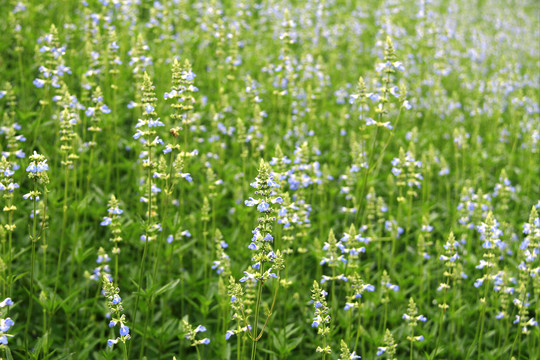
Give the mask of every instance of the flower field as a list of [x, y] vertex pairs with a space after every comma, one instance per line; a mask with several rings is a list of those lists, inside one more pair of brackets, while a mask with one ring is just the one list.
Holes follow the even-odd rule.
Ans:
[[4, 0], [0, 6], [0, 359], [237, 359], [441, 359], [540, 359], [540, 5], [537, 1], [450, 0], [282, 0], [106, 0], [66, 1]]

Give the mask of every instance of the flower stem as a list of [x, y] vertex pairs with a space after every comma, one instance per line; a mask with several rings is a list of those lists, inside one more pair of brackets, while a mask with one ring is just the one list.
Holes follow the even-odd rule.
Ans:
[[[258, 285], [257, 296], [255, 312], [254, 324], [253, 335], [254, 333], [253, 340], [251, 358], [251, 360], [255, 360], [256, 358], [256, 351], [258, 339], [257, 338], [258, 329], [259, 311], [261, 299], [262, 291], [262, 282], [263, 281], [259, 280]], [[263, 272], [263, 270], [261, 270], [261, 275]]]
[[27, 353], [29, 351], [28, 346], [28, 339], [30, 323], [30, 320], [32, 316], [33, 305], [34, 285], [34, 277], [36, 249], [37, 223], [37, 216], [36, 212], [37, 208], [37, 201], [36, 197], [37, 189], [37, 181], [38, 180], [34, 179], [34, 184], [33, 207], [33, 220], [31, 241], [32, 245], [31, 260], [30, 283], [29, 308], [27, 314], [27, 318], [25, 330], [25, 340]]

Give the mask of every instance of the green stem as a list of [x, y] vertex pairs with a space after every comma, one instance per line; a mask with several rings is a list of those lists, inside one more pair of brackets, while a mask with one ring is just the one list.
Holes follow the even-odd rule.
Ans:
[[[13, 223], [13, 210], [10, 210], [8, 218], [9, 231], [8, 232], [8, 257], [7, 255], [8, 263], [8, 287], [7, 291], [8, 293], [8, 297], [11, 297], [12, 274], [12, 239], [13, 231], [12, 227]], [[9, 204], [11, 209], [12, 202], [12, 199], [11, 199]]]
[[407, 225], [405, 238], [407, 238], [410, 232], [410, 228], [412, 213], [412, 194], [409, 194], [409, 199], [408, 203], [409, 207], [408, 210]]
[[119, 282], [118, 275], [119, 259], [118, 252], [116, 252], [115, 255], [115, 272], [114, 281], [118, 284]]
[[[521, 336], [521, 332], [518, 328], [518, 332], [517, 330], [516, 334], [510, 353], [511, 356], [513, 354], [516, 343], [520, 343]], [[521, 347], [519, 344], [518, 348], [521, 349]], [[519, 357], [520, 355], [520, 350], [519, 352]], [[517, 358], [520, 359], [520, 357]]]
[[125, 360], [129, 360], [128, 355], [127, 348], [127, 346], [124, 341], [123, 346], [123, 350], [124, 358]]
[[384, 315], [382, 331], [384, 331], [384, 329], [386, 329], [387, 320], [388, 310], [388, 301], [386, 301], [384, 305]]
[[236, 333], [237, 341], [237, 360], [241, 360], [241, 332], [240, 321], [241, 320], [237, 319], [237, 335]]
[[337, 305], [335, 291], [335, 266], [333, 266], [332, 269], [332, 286], [331, 290], [332, 294], [332, 312], [335, 313], [336, 313], [336, 307]]
[[[65, 239], [65, 231], [67, 220], [67, 211], [68, 207], [67, 203], [68, 193], [68, 171], [69, 171], [67, 166], [65, 166], [64, 181], [64, 188], [63, 211], [62, 228], [61, 232], [60, 245], [56, 271], [55, 283], [53, 295], [53, 301], [54, 299], [58, 288], [60, 273], [60, 269], [64, 247]], [[74, 261], [72, 259], [72, 264]], [[71, 285], [71, 279], [70, 282]]]
[[[151, 224], [152, 212], [152, 192], [151, 188], [152, 182], [152, 176], [151, 172], [152, 166], [152, 149], [150, 146], [148, 150], [148, 154], [147, 183], [148, 200], [147, 217], [147, 222], [145, 230], [145, 243], [141, 260], [139, 265], [138, 284], [138, 288], [135, 305], [133, 321], [133, 329], [135, 330], [136, 321], [137, 321], [136, 317], [138, 310], [138, 308], [142, 286], [143, 272], [146, 256], [148, 250], [149, 238], [149, 232]], [[146, 329], [144, 330], [141, 349], [140, 353], [142, 357], [144, 349], [144, 345], [146, 338]], [[147, 140], [147, 144], [151, 144], [150, 136]], [[132, 342], [130, 342], [130, 351]]]
[[[145, 321], [143, 333], [143, 337], [140, 351], [139, 358], [142, 359], [144, 354], [144, 350], [147, 336], [146, 337], [150, 316], [150, 311], [147, 311], [145, 318]], [[147, 300], [147, 308], [150, 309], [152, 300], [151, 298], [148, 302]]]
[[37, 201], [36, 197], [37, 191], [37, 181], [38, 180], [34, 179], [33, 210], [33, 216], [32, 235], [31, 240], [32, 244], [31, 261], [30, 284], [29, 305], [29, 309], [27, 313], [27, 318], [25, 330], [25, 337], [26, 349], [29, 353], [28, 342], [28, 338], [29, 332], [30, 322], [32, 315], [33, 306], [34, 284], [34, 277], [36, 249], [35, 250], [37, 239], [36, 240], [37, 230], [37, 216], [36, 212], [37, 208]]
[[413, 340], [414, 332], [411, 337], [410, 344], [410, 360], [414, 359], [413, 358], [413, 342], [412, 338]]
[[379, 137], [380, 132], [380, 128], [378, 125], [377, 127], [370, 154], [368, 156], [368, 167], [366, 170], [363, 181], [362, 190], [360, 194], [359, 201], [362, 201], [359, 205], [355, 217], [358, 221], [358, 214], [360, 213], [364, 214], [363, 210], [365, 203], [365, 194], [367, 189], [368, 183], [368, 178], [373, 166], [374, 155], [377, 142]]
[[[256, 358], [256, 351], [258, 339], [257, 338], [258, 329], [259, 311], [261, 299], [262, 291], [262, 280], [259, 279], [258, 284], [257, 296], [254, 321], [253, 335], [254, 333], [253, 340], [251, 358], [251, 360], [255, 360]], [[263, 274], [263, 269], [261, 269], [261, 274]], [[263, 265], [261, 265], [261, 268], [263, 268]]]
[[[482, 310], [480, 315], [479, 324], [478, 324], [474, 340], [469, 349], [467, 353], [467, 358], [466, 356], [467, 360], [471, 354], [476, 343], [478, 340], [478, 357], [480, 360], [482, 334], [484, 326], [485, 313], [487, 305], [487, 291], [489, 287], [489, 282], [483, 286], [485, 286], [485, 287]], [[490, 273], [489, 275], [488, 273], [488, 279], [489, 277]]]
[[205, 283], [207, 283], [208, 279], [208, 263], [207, 234], [208, 236], [207, 229], [207, 225], [208, 221], [204, 220], [206, 221], [203, 221], [203, 238], [204, 258], [204, 275]]
[[361, 307], [359, 303], [358, 309], [359, 311], [358, 318], [357, 329], [355, 342], [354, 351], [357, 351], [358, 344], [360, 336], [362, 323], [362, 315], [360, 311]]
[[480, 331], [478, 339], [478, 359], [482, 358], [481, 357], [481, 350], [483, 334], [484, 327], [485, 321], [485, 316], [487, 305], [487, 298], [486, 300], [488, 286], [486, 286], [486, 290], [484, 296], [484, 302], [482, 310], [481, 319]]
[[[148, 241], [145, 241], [145, 245], [144, 246], [143, 251], [139, 265], [138, 284], [137, 283], [138, 288], [137, 293], [135, 305], [133, 319], [133, 327], [135, 330], [137, 311], [138, 313], [138, 307], [140, 299], [140, 294], [142, 286], [141, 287], [142, 278], [142, 274], [145, 260], [148, 247]], [[129, 349], [127, 350], [131, 350], [131, 346], [132, 342], [130, 342]]]
[[[437, 354], [440, 338], [442, 330], [442, 326], [444, 321], [444, 309], [441, 309], [441, 313], [440, 315], [438, 331], [437, 338], [435, 346], [435, 355]], [[445, 290], [446, 292], [446, 289]]]

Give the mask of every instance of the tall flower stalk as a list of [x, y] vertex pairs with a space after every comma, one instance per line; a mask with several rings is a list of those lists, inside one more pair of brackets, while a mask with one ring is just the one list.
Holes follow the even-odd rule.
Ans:
[[[274, 252], [273, 247], [274, 236], [272, 234], [272, 229], [275, 219], [273, 215], [275, 211], [275, 204], [281, 204], [284, 200], [277, 194], [275, 189], [279, 188], [279, 184], [274, 180], [274, 176], [269, 165], [262, 159], [259, 166], [258, 174], [254, 182], [250, 184], [255, 190], [256, 199], [251, 197], [244, 203], [250, 207], [256, 207], [261, 214], [258, 220], [258, 226], [252, 231], [253, 235], [251, 242], [248, 248], [252, 251], [253, 255], [251, 259], [252, 263], [251, 267], [244, 271], [244, 276], [238, 281], [245, 282], [251, 279], [257, 283], [256, 298], [254, 313], [254, 325], [250, 336], [252, 343], [251, 359], [254, 360], [256, 356], [258, 342], [262, 336], [269, 319], [272, 314], [276, 300], [279, 287], [279, 280], [275, 288], [271, 307], [267, 314], [266, 320], [262, 328], [259, 333], [259, 322], [260, 310], [262, 303], [263, 284], [271, 278], [279, 279], [277, 273], [284, 268], [283, 256], [279, 250]], [[247, 319], [243, 317], [247, 327]]]
[[[442, 329], [446, 312], [450, 306], [448, 305], [447, 300], [448, 292], [451, 288], [451, 282], [455, 283], [455, 282], [459, 275], [458, 272], [457, 261], [460, 257], [458, 251], [459, 244], [455, 239], [454, 234], [451, 232], [446, 243], [443, 246], [445, 254], [440, 255], [439, 260], [444, 262], [445, 270], [443, 274], [445, 281], [441, 283], [437, 289], [437, 291], [444, 291], [442, 304], [438, 305], [441, 310], [439, 321], [439, 326], [435, 348], [438, 349], [439, 340], [442, 334]], [[452, 312], [456, 310], [453, 308]]]
[[7, 223], [1, 225], [7, 233], [8, 238], [7, 255], [6, 259], [7, 261], [7, 295], [11, 296], [12, 274], [12, 247], [13, 233], [16, 228], [14, 221], [13, 214], [17, 208], [13, 201], [14, 192], [19, 186], [12, 177], [16, 171], [12, 170], [19, 165], [13, 164], [4, 157], [3, 155], [0, 161], [0, 191], [2, 191], [5, 204], [2, 211], [7, 214]]
[[[155, 240], [156, 236], [155, 232], [159, 229], [159, 224], [156, 224], [154, 219], [153, 194], [159, 190], [153, 181], [153, 174], [155, 167], [153, 156], [154, 148], [159, 144], [164, 144], [157, 134], [156, 127], [164, 127], [164, 123], [160, 121], [155, 110], [157, 100], [154, 86], [148, 74], [145, 73], [141, 90], [142, 92], [141, 101], [143, 105], [142, 117], [136, 125], [137, 130], [133, 138], [140, 141], [145, 149], [141, 154], [143, 170], [146, 172], [145, 187], [145, 196], [141, 197], [141, 201], [147, 203], [146, 218], [146, 223], [144, 227], [144, 234], [140, 237], [144, 242], [144, 246], [140, 262], [138, 266], [138, 280], [137, 284], [138, 288], [135, 305], [133, 320], [133, 327], [136, 328], [137, 314], [140, 298], [141, 290], [143, 287], [143, 277], [146, 259], [148, 251], [149, 243]], [[143, 354], [146, 338], [146, 324], [145, 326], [141, 347], [141, 354]], [[147, 312], [147, 319], [150, 313]]]
[[413, 298], [410, 298], [407, 313], [403, 314], [403, 319], [406, 320], [408, 326], [410, 330], [410, 335], [406, 337], [410, 342], [410, 359], [413, 360], [413, 346], [414, 342], [423, 341], [424, 339], [423, 335], [415, 336], [415, 329], [417, 326], [419, 321], [426, 322], [427, 318], [423, 315], [418, 315], [418, 311], [417, 306]]
[[100, 224], [102, 226], [109, 226], [111, 230], [111, 236], [109, 239], [113, 244], [112, 252], [114, 256], [114, 278], [117, 283], [118, 281], [118, 267], [119, 269], [118, 259], [120, 251], [119, 243], [123, 241], [122, 235], [120, 215], [123, 215], [123, 210], [119, 206], [119, 202], [113, 194], [112, 194], [108, 204], [108, 208], [107, 210], [108, 216], [105, 216]]
[[8, 337], [13, 337], [13, 335], [7, 333], [16, 323], [9, 317], [4, 318], [4, 313], [3, 309], [7, 306], [13, 306], [14, 304], [12, 300], [8, 297], [3, 300], [0, 304], [0, 316], [3, 318], [0, 318], [0, 349], [5, 349], [6, 354], [6, 358], [10, 359], [11, 355], [8, 349]]
[[[31, 161], [26, 169], [29, 178], [33, 184], [33, 189], [28, 193], [22, 196], [24, 197], [22, 198], [31, 200], [33, 205], [32, 216], [32, 228], [30, 237], [32, 249], [31, 253], [29, 299], [29, 306], [27, 314], [26, 329], [25, 339], [27, 351], [29, 351], [28, 344], [30, 321], [32, 317], [34, 290], [34, 279], [36, 256], [36, 245], [42, 233], [43, 228], [38, 230], [37, 226], [38, 220], [38, 202], [42, 193], [46, 198], [47, 188], [49, 181], [47, 172], [49, 169], [45, 156], [44, 156], [35, 152], [29, 157]], [[42, 186], [42, 190], [38, 189], [40, 184]]]
[[206, 327], [202, 325], [198, 325], [195, 329], [187, 320], [183, 320], [184, 336], [187, 340], [191, 341], [191, 346], [196, 348], [197, 356], [198, 360], [201, 360], [201, 353], [200, 355], [199, 345], [207, 345], [212, 341], [208, 338], [196, 339], [197, 334], [207, 331]]
[[103, 290], [102, 292], [107, 301], [107, 305], [111, 319], [109, 323], [109, 328], [115, 328], [118, 324], [120, 328], [119, 333], [120, 336], [107, 340], [107, 345], [112, 348], [115, 344], [122, 343], [124, 359], [128, 360], [128, 355], [126, 342], [131, 338], [129, 326], [127, 326], [127, 322], [122, 303], [122, 300], [119, 294], [120, 290], [117, 286], [116, 288], [109, 275], [105, 274], [102, 276], [103, 286]]
[[329, 313], [329, 308], [326, 301], [326, 297], [328, 294], [324, 289], [320, 287], [318, 283], [314, 280], [312, 291], [312, 299], [315, 310], [315, 315], [311, 326], [317, 328], [317, 332], [323, 339], [323, 345], [316, 348], [316, 352], [319, 352], [323, 354], [323, 360], [326, 359], [326, 355], [332, 354], [331, 348], [328, 344], [328, 338], [331, 331], [330, 325], [331, 317]]
[[477, 329], [474, 341], [469, 351], [470, 354], [475, 344], [478, 343], [478, 359], [480, 359], [482, 355], [482, 345], [483, 335], [488, 298], [487, 300], [488, 291], [494, 276], [494, 270], [496, 266], [496, 258], [494, 253], [494, 249], [497, 243], [500, 242], [500, 238], [503, 234], [501, 230], [498, 227], [498, 222], [494, 219], [493, 214], [489, 212], [485, 221], [478, 226], [477, 229], [480, 234], [480, 240], [483, 241], [482, 246], [484, 250], [483, 258], [476, 267], [477, 269], [481, 269], [485, 272], [483, 276], [475, 281], [474, 286], [478, 288], [484, 285], [484, 294], [480, 301], [482, 305]]

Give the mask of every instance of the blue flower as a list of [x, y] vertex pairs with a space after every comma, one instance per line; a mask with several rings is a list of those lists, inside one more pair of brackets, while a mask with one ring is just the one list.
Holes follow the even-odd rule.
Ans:
[[6, 306], [11, 306], [13, 305], [13, 301], [9, 297], [5, 299], [0, 303], [0, 308], [2, 308]]
[[49, 170], [48, 165], [46, 162], [46, 160], [44, 160], [37, 163], [34, 161], [31, 162], [26, 169], [27, 172], [38, 173]]
[[107, 343], [109, 347], [111, 347], [116, 344], [117, 344], [118, 340], [116, 339], [108, 339]]
[[116, 326], [116, 321], [112, 320], [111, 320], [109, 324], [109, 327], [113, 327]]
[[148, 125], [150, 127], [162, 127], [166, 125], [162, 122], [161, 122], [159, 118], [155, 120], [152, 120], [154, 119], [149, 120]]
[[246, 271], [244, 271], [244, 274], [245, 276], [238, 280], [241, 282], [244, 282], [248, 280], [249, 279], [257, 280], [255, 279], [255, 274], [251, 274]]
[[129, 327], [124, 325], [122, 325], [120, 329], [120, 335], [123, 336], [127, 336], [129, 333]]
[[33, 82], [33, 83], [37, 88], [41, 88], [45, 85], [45, 81], [44, 81], [41, 79], [36, 78]]
[[400, 71], [404, 71], [405, 69], [402, 62], [401, 61], [397, 61], [392, 64], [396, 69]]
[[193, 81], [194, 77], [196, 77], [196, 74], [191, 71], [187, 72], [189, 71], [184, 70], [183, 72], [182, 70], [182, 77], [187, 81]]
[[184, 173], [180, 172], [179, 175], [189, 182], [191, 182], [193, 180], [190, 174], [191, 173]]
[[476, 288], [480, 287], [483, 283], [484, 279], [482, 278], [478, 279], [477, 279], [474, 284], [474, 285]]
[[252, 207], [253, 206], [259, 203], [259, 201], [255, 199], [252, 198], [252, 197], [248, 197], [250, 198], [244, 202], [246, 206]]
[[138, 129], [136, 133], [133, 136], [133, 137], [136, 141], [138, 139], [143, 135], [145, 134], [140, 130]]
[[100, 107], [100, 111], [101, 109], [102, 113], [107, 114], [111, 112], [110, 108], [108, 108], [108, 106], [104, 104]]
[[207, 331], [206, 327], [202, 325], [198, 325], [197, 328], [196, 327], [194, 331], [197, 333], [198, 332], [203, 332]]
[[155, 108], [150, 104], [146, 104], [145, 109], [146, 113], [148, 114], [154, 112]]
[[389, 289], [397, 292], [399, 290], [399, 286], [398, 285], [390, 284], [392, 283], [387, 283], [386, 285]]
[[378, 94], [374, 93], [370, 93], [366, 95], [374, 102], [378, 102], [380, 100], [380, 96]]
[[3, 323], [0, 327], [0, 332], [6, 332], [15, 324], [13, 320], [10, 318], [6, 318], [3, 322]]
[[191, 233], [187, 230], [183, 231], [181, 234], [182, 236], [191, 237]]
[[47, 170], [49, 170], [48, 163], [47, 165], [46, 160], [45, 160], [41, 162], [38, 162], [37, 167], [37, 172], [49, 171]]
[[109, 208], [108, 210], [109, 212], [115, 214], [120, 215], [124, 212], [118, 207], [114, 207], [116, 208]]
[[230, 337], [235, 334], [235, 332], [231, 330], [229, 330], [226, 332], [225, 339], [228, 340], [229, 340]]
[[91, 117], [89, 116], [93, 116], [95, 112], [95, 108], [92, 107], [88, 107], [85, 112], [86, 116]]
[[277, 197], [271, 201], [273, 202], [271, 203], [276, 203], [281, 204], [283, 203], [283, 199], [282, 198], [278, 196], [279, 197]]
[[262, 202], [257, 206], [257, 210], [260, 212], [263, 212], [268, 211], [269, 207], [269, 205], [268, 203], [263, 201], [264, 202]]
[[117, 294], [115, 294], [112, 301], [113, 304], [119, 304], [117, 303], [121, 302], [121, 297]]

